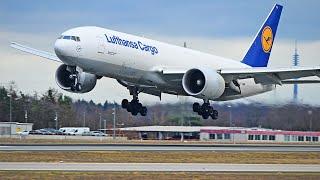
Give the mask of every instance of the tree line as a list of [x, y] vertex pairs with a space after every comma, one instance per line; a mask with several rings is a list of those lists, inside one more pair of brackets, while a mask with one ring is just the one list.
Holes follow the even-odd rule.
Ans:
[[233, 103], [229, 108], [226, 103], [217, 103], [213, 105], [219, 112], [219, 116], [218, 120], [204, 120], [192, 112], [192, 103], [158, 104], [152, 105], [148, 107], [148, 113], [146, 117], [138, 116], [134, 117], [121, 108], [121, 105], [105, 100], [104, 104], [83, 100], [76, 100], [50, 87], [45, 93], [41, 94], [35, 92], [32, 94], [26, 94], [14, 87], [14, 82], [8, 87], [0, 87], [0, 121], [10, 121], [10, 100], [11, 98], [12, 116], [12, 122], [29, 122], [34, 123], [34, 129], [47, 128], [56, 128], [56, 117], [58, 120], [58, 128], [75, 126], [79, 127], [83, 126], [88, 127], [93, 130], [103, 128], [111, 128], [113, 124], [113, 112], [115, 106], [116, 116], [116, 127], [160, 125], [209, 126], [228, 126], [230, 125], [240, 127], [259, 127], [275, 129], [309, 131], [307, 130], [320, 131], [320, 124], [318, 118], [320, 115], [320, 107], [302, 104], [291, 103], [283, 105], [271, 105], [256, 103], [245, 104], [241, 103]]

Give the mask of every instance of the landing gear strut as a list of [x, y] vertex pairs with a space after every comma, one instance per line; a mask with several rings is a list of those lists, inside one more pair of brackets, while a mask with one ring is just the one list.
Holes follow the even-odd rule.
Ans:
[[213, 119], [217, 119], [218, 117], [218, 111], [213, 109], [213, 108], [210, 104], [208, 100], [205, 100], [203, 104], [202, 103], [201, 107], [199, 103], [194, 103], [193, 106], [193, 111], [197, 113], [198, 113], [198, 115], [202, 116], [203, 119], [208, 119], [209, 117], [209, 116]]
[[71, 91], [75, 92], [76, 91], [80, 91], [82, 90], [82, 86], [80, 82], [79, 83], [80, 76], [79, 78], [79, 73], [77, 71], [75, 65], [74, 67], [68, 66], [68, 69], [70, 72], [69, 78], [72, 82], [70, 88], [71, 86]]
[[126, 109], [129, 113], [130, 111], [132, 115], [135, 116], [139, 113], [143, 116], [146, 116], [147, 114], [147, 108], [140, 103], [138, 98], [139, 90], [138, 92], [137, 88], [130, 88], [130, 94], [133, 95], [133, 99], [130, 103], [127, 99], [123, 99], [121, 104], [122, 106], [122, 108]]

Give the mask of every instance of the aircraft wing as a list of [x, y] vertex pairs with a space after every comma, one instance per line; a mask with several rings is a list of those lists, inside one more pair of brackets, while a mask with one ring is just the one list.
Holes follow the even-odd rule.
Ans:
[[[291, 82], [286, 80], [301, 78], [303, 77], [316, 76], [320, 77], [320, 68], [319, 66], [317, 67], [302, 67], [280, 68], [253, 68], [231, 69], [222, 69], [218, 71], [223, 77], [232, 76], [232, 79], [239, 79], [254, 78], [256, 83], [267, 84], [288, 84]], [[315, 83], [314, 81], [302, 80], [292, 80], [291, 83]]]
[[[320, 77], [320, 66], [315, 67], [302, 67], [280, 68], [269, 68], [265, 67], [257, 68], [252, 68], [230, 69], [221, 69], [216, 71], [226, 79], [241, 79], [254, 78], [256, 83], [267, 84], [280, 84], [278, 85], [287, 84], [305, 84], [320, 83], [320, 80], [296, 80], [296, 79], [305, 77], [316, 76]], [[184, 74], [188, 70], [181, 68], [164, 68], [159, 70], [164, 76], [168, 81], [180, 83]]]
[[11, 42], [10, 46], [13, 48], [17, 49], [24, 52], [28, 53], [48, 59], [54, 61], [62, 63], [62, 61], [54, 54], [47, 52], [39, 50], [26, 46], [20, 44], [15, 42]]

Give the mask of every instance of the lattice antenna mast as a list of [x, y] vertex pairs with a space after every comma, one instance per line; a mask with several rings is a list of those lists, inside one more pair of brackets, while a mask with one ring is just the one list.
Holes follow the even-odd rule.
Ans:
[[[293, 57], [293, 66], [299, 66], [299, 56], [297, 48], [297, 41], [295, 41], [295, 51]], [[296, 84], [294, 84], [293, 91], [293, 100], [296, 104], [298, 100], [298, 85]]]

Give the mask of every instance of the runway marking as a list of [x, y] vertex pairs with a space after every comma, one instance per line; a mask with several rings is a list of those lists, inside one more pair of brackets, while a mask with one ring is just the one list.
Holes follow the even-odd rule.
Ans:
[[153, 171], [188, 172], [320, 172], [320, 165], [296, 164], [226, 164], [204, 163], [63, 163], [21, 162], [0, 162], [0, 170], [24, 170], [53, 171], [51, 170], [58, 171], [146, 171], [150, 172]]
[[227, 152], [320, 152], [320, 146], [251, 146], [247, 145], [239, 146], [205, 146], [187, 145], [183, 146], [165, 145], [158, 146], [160, 145], [112, 145], [107, 145], [20, 145], [4, 146], [0, 146], [0, 151], [204, 151]]

